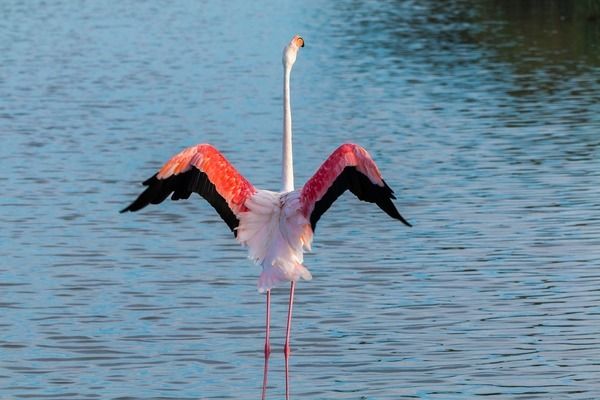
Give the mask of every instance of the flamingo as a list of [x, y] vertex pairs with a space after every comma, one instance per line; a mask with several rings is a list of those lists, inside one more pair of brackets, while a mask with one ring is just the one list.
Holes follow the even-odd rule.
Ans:
[[411, 226], [400, 214], [392, 201], [395, 197], [392, 190], [383, 179], [379, 169], [367, 151], [361, 146], [351, 143], [341, 144], [324, 162], [302, 188], [294, 189], [292, 150], [292, 123], [290, 101], [290, 74], [300, 48], [304, 46], [304, 39], [296, 34], [283, 50], [284, 87], [283, 91], [284, 107], [283, 120], [282, 173], [282, 186], [279, 192], [257, 189], [235, 169], [231, 163], [211, 144], [199, 144], [185, 149], [168, 160], [159, 171], [142, 184], [148, 187], [128, 206], [120, 212], [135, 212], [151, 204], [160, 204], [170, 195], [172, 200], [188, 199], [193, 192], [197, 193], [211, 204], [233, 233], [237, 241], [248, 248], [249, 258], [262, 267], [258, 282], [258, 292], [266, 292], [266, 316], [264, 356], [267, 360], [271, 351], [270, 340], [270, 296], [272, 288], [284, 282], [291, 282], [290, 287], [286, 333], [284, 348], [286, 363], [290, 353], [290, 335], [295, 286], [298, 279], [309, 280], [313, 277], [303, 262], [303, 253], [310, 250], [314, 232], [318, 221], [338, 197], [348, 190], [361, 200], [375, 204], [391, 217], [406, 225]]

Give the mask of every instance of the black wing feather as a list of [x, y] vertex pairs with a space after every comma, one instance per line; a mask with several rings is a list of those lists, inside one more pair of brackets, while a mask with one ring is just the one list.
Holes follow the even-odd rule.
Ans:
[[338, 176], [320, 200], [316, 202], [313, 210], [310, 216], [310, 220], [313, 231], [315, 230], [316, 224], [322, 215], [328, 210], [335, 200], [347, 190], [349, 190], [359, 198], [360, 200], [377, 204], [379, 207], [391, 217], [399, 220], [408, 226], [412, 226], [400, 214], [391, 200], [395, 198], [391, 189], [385, 182], [383, 187], [371, 182], [367, 176], [360, 172], [353, 166], [347, 166]]
[[218, 193], [215, 186], [208, 178], [207, 174], [192, 166], [191, 170], [163, 179], [158, 179], [156, 174], [142, 183], [148, 187], [127, 207], [120, 211], [121, 213], [129, 211], [135, 212], [145, 207], [149, 204], [158, 204], [162, 202], [170, 195], [172, 200], [188, 199], [192, 192], [196, 192], [204, 198], [210, 203], [236, 236], [239, 221], [233, 212], [229, 207], [226, 200]]

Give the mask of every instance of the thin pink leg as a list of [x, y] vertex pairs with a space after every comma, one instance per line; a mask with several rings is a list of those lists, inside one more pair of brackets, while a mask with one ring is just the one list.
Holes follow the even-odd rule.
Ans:
[[290, 338], [291, 324], [293, 305], [294, 291], [295, 287], [295, 283], [293, 280], [291, 283], [289, 303], [288, 314], [287, 322], [286, 337], [284, 348], [284, 352], [286, 360], [289, 355], [291, 350], [290, 347]]
[[292, 281], [290, 291], [290, 295], [288, 312], [288, 316], [286, 334], [286, 338], [284, 347], [285, 365], [286, 392], [286, 400], [290, 399], [289, 398], [290, 386], [289, 381], [289, 356], [291, 351], [290, 346], [290, 338], [291, 324], [293, 304], [294, 291], [296, 282]]
[[266, 392], [268, 380], [268, 366], [269, 358], [271, 350], [270, 345], [270, 290], [267, 290], [266, 297], [267, 295], [266, 304], [266, 332], [265, 336], [264, 357], [263, 383], [262, 390], [262, 394], [261, 399], [264, 400], [266, 399]]
[[270, 300], [271, 294], [270, 290], [267, 290], [266, 295], [266, 329], [265, 338], [264, 355], [266, 359], [268, 359], [270, 355], [271, 350], [270, 343]]

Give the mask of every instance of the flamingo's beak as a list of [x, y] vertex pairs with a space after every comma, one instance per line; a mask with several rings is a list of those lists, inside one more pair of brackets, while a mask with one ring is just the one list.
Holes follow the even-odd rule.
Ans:
[[300, 35], [296, 35], [294, 38], [294, 43], [299, 47], [304, 47], [304, 40]]

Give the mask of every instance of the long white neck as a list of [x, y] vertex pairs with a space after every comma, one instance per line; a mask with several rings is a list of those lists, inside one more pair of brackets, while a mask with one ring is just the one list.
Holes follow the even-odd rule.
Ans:
[[289, 192], [294, 190], [293, 164], [292, 145], [292, 125], [290, 99], [290, 76], [291, 68], [284, 65], [284, 88], [283, 92], [284, 102], [283, 129], [282, 162], [282, 192]]

